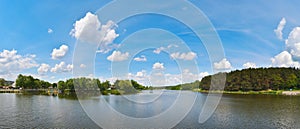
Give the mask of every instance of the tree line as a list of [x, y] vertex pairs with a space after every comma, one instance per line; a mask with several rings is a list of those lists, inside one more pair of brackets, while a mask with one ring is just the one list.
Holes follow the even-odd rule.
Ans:
[[48, 82], [34, 78], [31, 76], [25, 76], [21, 74], [19, 75], [18, 76], [16, 80], [16, 86], [22, 87], [24, 89], [43, 89], [41, 88], [45, 89], [52, 86], [55, 86], [55, 84], [52, 84]]
[[24, 89], [39, 89], [43, 88], [45, 89], [50, 87], [57, 88], [61, 91], [64, 92], [73, 92], [76, 90], [75, 89], [79, 91], [96, 90], [100, 90], [102, 94], [109, 94], [107, 93], [115, 94], [119, 94], [136, 93], [141, 90], [145, 90], [150, 88], [151, 87], [144, 86], [133, 80], [116, 80], [113, 85], [111, 82], [106, 80], [102, 82], [98, 79], [92, 78], [87, 78], [83, 77], [79, 78], [72, 78], [65, 81], [60, 81], [57, 83], [52, 83], [52, 84], [48, 82], [34, 78], [31, 76], [25, 76], [21, 74], [20, 74], [16, 80], [16, 86], [22, 87]]
[[[222, 80], [216, 76], [221, 76], [226, 77], [224, 90], [227, 91], [255, 91], [270, 90], [268, 89], [275, 90], [281, 90], [300, 89], [300, 70], [296, 68], [248, 68], [250, 69], [237, 70], [229, 72], [219, 73], [212, 75], [211, 75], [205, 77], [200, 81], [196, 81], [192, 83], [190, 83], [179, 85], [178, 86], [172, 88], [178, 89], [179, 88], [184, 90], [195, 89], [199, 88], [203, 90], [209, 90], [211, 87], [212, 82], [215, 86], [216, 84], [216, 89], [218, 89], [218, 83], [221, 85]], [[173, 87], [169, 87], [169, 89], [171, 88]], [[213, 80], [211, 79], [214, 78]]]
[[[279, 90], [300, 89], [300, 70], [296, 68], [248, 68], [250, 69], [237, 70], [229, 72], [219, 73], [212, 75], [206, 76], [200, 81], [198, 80], [194, 82], [173, 86], [168, 86], [164, 88], [174, 90], [189, 90], [196, 89], [209, 90], [213, 83], [217, 88], [222, 85], [222, 80], [218, 80], [218, 76], [226, 77], [224, 90], [227, 91], [250, 91], [275, 90]], [[74, 91], [75, 89], [82, 90], [94, 90], [98, 89], [104, 94], [117, 94], [136, 93], [141, 90], [153, 89], [153, 87], [144, 86], [133, 80], [117, 80], [112, 84], [108, 81], [104, 81], [102, 82], [98, 79], [86, 78], [82, 77], [82, 78], [69, 79], [65, 81], [61, 81], [52, 84], [48, 82], [34, 78], [31, 76], [25, 76], [20, 74], [16, 81], [16, 86], [19, 86], [25, 89], [35, 89], [52, 87], [57, 88], [62, 91]], [[0, 81], [1, 84], [1, 78]]]

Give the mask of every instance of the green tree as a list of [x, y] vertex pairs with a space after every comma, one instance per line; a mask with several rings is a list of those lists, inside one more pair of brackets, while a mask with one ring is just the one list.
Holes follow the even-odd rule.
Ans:
[[16, 80], [16, 86], [18, 86], [24, 88], [25, 88], [25, 77], [21, 74], [19, 74]]
[[116, 80], [114, 84], [115, 86], [122, 94], [126, 94], [135, 93], [137, 92], [133, 86], [132, 87], [131, 81], [127, 80]]
[[4, 80], [6, 79], [0, 78], [0, 86], [4, 86], [6, 81]]
[[62, 91], [63, 93], [66, 88], [66, 85], [64, 81], [59, 81], [57, 85], [58, 85], [58, 89]]

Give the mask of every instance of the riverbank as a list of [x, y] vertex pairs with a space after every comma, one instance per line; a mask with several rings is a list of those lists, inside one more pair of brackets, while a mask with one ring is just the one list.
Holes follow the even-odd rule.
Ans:
[[0, 93], [21, 93], [21, 90], [17, 89], [0, 89]]
[[281, 95], [296, 96], [300, 96], [300, 91], [290, 91], [276, 90], [272, 90], [256, 91], [212, 91], [197, 89], [192, 90], [196, 92], [207, 93], [222, 94], [246, 94], [244, 95], [251, 94], [261, 94], [276, 95]]
[[296, 96], [300, 96], [300, 91], [284, 91], [283, 90], [282, 95], [289, 95]]
[[0, 89], [0, 93], [25, 93], [38, 92], [53, 93], [58, 93], [58, 90], [56, 89]]

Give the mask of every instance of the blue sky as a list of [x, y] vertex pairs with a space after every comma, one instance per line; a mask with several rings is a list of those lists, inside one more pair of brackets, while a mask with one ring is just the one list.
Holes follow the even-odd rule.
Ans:
[[[86, 42], [101, 39], [101, 33], [105, 33], [106, 38], [99, 47], [95, 57], [95, 71], [90, 76], [106, 80], [124, 79], [131, 78], [147, 85], [171, 85], [195, 80], [218, 71], [227, 71], [251, 67], [299, 67], [300, 51], [300, 28], [300, 16], [299, 1], [285, 1], [281, 0], [269, 1], [249, 1], [219, 0], [215, 1], [205, 0], [193, 0], [189, 1], [205, 14], [217, 31], [223, 46], [225, 57], [216, 62], [211, 62], [204, 44], [187, 26], [176, 19], [156, 14], [143, 14], [126, 18], [121, 21], [111, 21], [103, 20], [105, 15], [117, 16], [121, 8], [114, 9], [108, 14], [97, 14], [97, 11], [111, 1], [107, 0], [75, 1], [67, 0], [36, 1], [32, 0], [25, 1], [13, 0], [0, 0], [0, 37], [1, 41], [0, 60], [0, 77], [10, 80], [14, 80], [18, 74], [32, 75], [38, 78], [53, 82], [73, 77], [73, 58], [74, 50], [78, 41]], [[80, 68], [84, 69], [90, 65], [80, 63]], [[135, 8], [134, 4], [124, 6], [124, 8]], [[191, 21], [196, 18], [185, 15]], [[168, 7], [167, 3], [157, 5]], [[119, 69], [112, 70], [114, 65]], [[171, 6], [165, 9], [172, 9]], [[121, 71], [116, 73], [111, 71]]]

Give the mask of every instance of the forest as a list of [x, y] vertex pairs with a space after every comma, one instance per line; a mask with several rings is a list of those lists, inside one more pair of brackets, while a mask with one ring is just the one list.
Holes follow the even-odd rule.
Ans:
[[[300, 70], [295, 68], [249, 68], [251, 69], [237, 70], [232, 72], [226, 73], [225, 72], [226, 76], [225, 91], [253, 91], [270, 90], [268, 89], [275, 90], [280, 90], [299, 89], [300, 87]], [[211, 77], [213, 76], [208, 76], [204, 78], [203, 78], [200, 84], [200, 88], [207, 90], [208, 89], [211, 82]]]
[[[205, 77], [200, 81], [196, 81], [192, 83], [182, 84], [183, 85], [178, 85], [175, 87], [167, 87], [170, 89], [175, 88], [184, 90], [195, 89], [209, 90], [211, 85], [212, 81], [211, 81], [213, 77], [220, 76], [226, 76], [226, 78], [224, 90], [227, 91], [251, 91], [274, 90], [299, 90], [300, 88], [300, 70], [296, 68], [250, 68], [248, 69], [239, 70], [223, 73], [219, 73], [212, 75], [207, 76]], [[212, 82], [216, 83], [220, 82], [220, 80], [216, 79]]]

